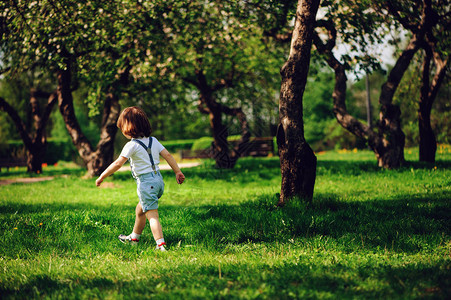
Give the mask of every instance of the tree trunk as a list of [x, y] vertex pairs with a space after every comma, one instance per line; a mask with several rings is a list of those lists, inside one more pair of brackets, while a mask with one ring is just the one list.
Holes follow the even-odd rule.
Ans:
[[[59, 107], [68, 131], [72, 139], [73, 143], [76, 147], [80, 156], [84, 160], [89, 176], [98, 176], [112, 163], [114, 152], [114, 141], [117, 130], [116, 123], [120, 113], [120, 107], [117, 96], [112, 93], [108, 94], [103, 113], [103, 119], [101, 127], [100, 139], [95, 150], [89, 141], [83, 133], [74, 112], [72, 93], [70, 86], [71, 78], [70, 68], [69, 66], [64, 70], [59, 70], [58, 75], [58, 97]], [[121, 73], [121, 81], [125, 80], [123, 76], [128, 76]], [[129, 69], [124, 73], [128, 73]]]
[[[58, 86], [57, 90], [58, 94], [58, 102], [59, 108], [66, 126], [66, 128], [71, 138], [73, 143], [76, 147], [80, 156], [86, 165], [92, 158], [91, 156], [94, 151], [89, 141], [83, 133], [75, 115], [71, 86], [71, 75], [70, 66], [68, 65], [65, 70], [59, 70], [57, 75], [58, 81]], [[91, 174], [91, 169], [87, 171]]]
[[431, 111], [424, 103], [420, 102], [418, 114], [419, 133], [420, 137], [419, 150], [419, 161], [434, 163], [435, 161], [435, 156], [437, 148], [437, 142], [433, 131], [431, 126], [430, 117]]
[[370, 88], [369, 77], [368, 72], [365, 77], [366, 98], [367, 117], [367, 124], [371, 130], [372, 127], [372, 108], [371, 101]]
[[[206, 108], [202, 109], [200, 108], [201, 112], [209, 114], [210, 124], [214, 141], [212, 146], [213, 150], [213, 157], [216, 163], [216, 167], [226, 169], [233, 168], [239, 158], [247, 149], [249, 145], [250, 134], [245, 114], [242, 112], [241, 108], [230, 108], [220, 104], [210, 99], [209, 101], [201, 100], [201, 102], [211, 104]], [[229, 135], [228, 128], [223, 124], [222, 119], [223, 114], [231, 115], [237, 117], [241, 124], [241, 138], [238, 144], [235, 148], [231, 148], [227, 139]], [[203, 103], [198, 107], [204, 107]], [[201, 99], [205, 97], [201, 95]]]
[[418, 37], [414, 35], [390, 72], [386, 82], [382, 85], [381, 92], [379, 99], [380, 107], [380, 117], [378, 127], [378, 136], [377, 140], [370, 141], [370, 145], [375, 151], [379, 166], [390, 169], [400, 167], [405, 161], [404, 155], [405, 137], [401, 127], [401, 122], [400, 118], [401, 112], [398, 106], [393, 104], [393, 97], [401, 80], [411, 61], [414, 55], [418, 50], [421, 43], [422, 37]]
[[46, 145], [40, 142], [33, 143], [31, 148], [27, 149], [27, 172], [31, 172], [39, 174], [42, 173], [42, 168], [43, 158], [45, 154], [45, 148]]
[[241, 125], [241, 137], [239, 141], [237, 146], [231, 149], [232, 153], [231, 155], [231, 159], [233, 162], [233, 167], [237, 161], [248, 149], [250, 145], [249, 140], [250, 142], [250, 132], [246, 116], [241, 108], [230, 108], [221, 104], [221, 111], [225, 113], [226, 115], [230, 115], [236, 117], [239, 121]]
[[[13, 121], [20, 134], [27, 152], [27, 172], [36, 173], [42, 173], [42, 164], [46, 149], [46, 139], [45, 130], [51, 112], [56, 102], [56, 93], [51, 94], [33, 89], [31, 91], [30, 103], [32, 108], [32, 114], [36, 131], [33, 138], [32, 134], [27, 132], [26, 127], [22, 120], [20, 118], [16, 110], [12, 107], [2, 98], [0, 98], [0, 108], [7, 112]], [[48, 97], [48, 101], [43, 113], [40, 113], [39, 104], [37, 100], [38, 97]]]
[[288, 59], [281, 70], [282, 82], [281, 87], [279, 109], [279, 123], [277, 133], [277, 141], [279, 152], [281, 167], [282, 182], [281, 187], [281, 193], [278, 205], [283, 205], [293, 198], [298, 197], [310, 201], [312, 200], [316, 175], [316, 157], [304, 137], [302, 100], [305, 89], [310, 61], [310, 57], [315, 19], [320, 0], [299, 0], [297, 7], [295, 28], [292, 36], [290, 54]]
[[96, 151], [92, 153], [91, 158], [87, 163], [88, 172], [94, 176], [100, 175], [114, 160], [114, 141], [118, 129], [116, 125], [120, 112], [120, 107], [118, 99], [112, 92], [107, 97], [104, 107], [103, 118], [101, 128], [100, 139], [97, 146]]
[[216, 164], [217, 167], [226, 169], [229, 168], [233, 168], [236, 162], [237, 161], [232, 160], [229, 149], [229, 144], [227, 140], [229, 134], [228, 129], [222, 122], [222, 111], [216, 108], [211, 109], [209, 114], [210, 124], [214, 141], [213, 144], [213, 153]]
[[324, 44], [316, 33], [314, 37], [314, 43], [319, 53], [321, 53], [330, 67], [335, 71], [335, 77], [336, 81], [333, 94], [334, 108], [333, 110], [339, 124], [350, 132], [359, 137], [367, 140], [370, 147], [375, 153], [378, 162], [378, 166], [390, 169], [399, 167], [405, 162], [404, 155], [405, 136], [401, 128], [400, 115], [401, 115], [399, 107], [393, 104], [393, 96], [401, 80], [404, 73], [407, 69], [413, 56], [418, 50], [420, 46], [422, 37], [414, 35], [390, 72], [387, 80], [381, 88], [381, 94], [379, 98], [380, 108], [380, 117], [376, 131], [368, 125], [364, 124], [354, 117], [349, 114], [346, 107], [346, 86], [347, 78], [345, 72], [345, 66], [335, 58], [332, 50], [335, 45], [336, 31], [332, 22], [318, 22], [318, 25], [326, 28], [329, 33], [329, 40]]
[[[188, 82], [196, 86], [199, 90], [200, 94], [198, 108], [200, 112], [209, 115], [210, 125], [214, 141], [212, 147], [213, 153], [213, 157], [216, 163], [216, 167], [224, 169], [229, 169], [234, 167], [239, 158], [246, 150], [249, 144], [250, 134], [247, 120], [245, 115], [241, 108], [231, 108], [221, 104], [216, 101], [213, 95], [213, 91], [218, 89], [209, 86], [202, 70], [196, 70], [196, 81], [188, 80]], [[229, 115], [237, 117], [241, 125], [241, 138], [238, 144], [234, 149], [230, 147], [227, 139], [229, 135], [228, 128], [223, 124], [222, 119], [223, 114]]]
[[202, 71], [197, 71], [197, 76], [199, 79], [199, 84], [195, 84], [199, 88], [200, 94], [198, 108], [200, 112], [209, 115], [210, 127], [212, 131], [213, 142], [211, 147], [212, 153], [216, 163], [216, 167], [225, 169], [234, 167], [235, 163], [231, 158], [229, 151], [229, 145], [227, 140], [228, 136], [228, 128], [222, 123], [222, 111], [219, 104], [215, 101], [214, 101], [211, 89], [207, 84], [205, 78], [202, 73]]
[[[442, 82], [446, 74], [446, 67], [448, 62], [448, 58], [442, 59], [439, 54], [435, 50], [435, 46], [434, 42], [428, 39], [428, 43], [425, 43], [423, 47], [426, 53], [424, 59], [422, 69], [422, 80], [420, 92], [420, 97], [418, 115], [419, 134], [420, 138], [419, 149], [419, 161], [434, 163], [437, 147], [437, 143], [436, 138], [431, 126], [431, 114], [432, 106]], [[431, 62], [433, 61], [436, 68], [436, 72], [431, 83], [430, 84]]]

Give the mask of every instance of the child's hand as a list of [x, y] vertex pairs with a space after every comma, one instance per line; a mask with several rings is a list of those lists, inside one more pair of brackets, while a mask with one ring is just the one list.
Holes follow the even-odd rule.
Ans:
[[103, 181], [103, 179], [99, 177], [96, 181], [96, 186], [99, 187]]
[[184, 182], [185, 178], [184, 174], [180, 171], [181, 172], [176, 173], [176, 179], [178, 184], [182, 184]]

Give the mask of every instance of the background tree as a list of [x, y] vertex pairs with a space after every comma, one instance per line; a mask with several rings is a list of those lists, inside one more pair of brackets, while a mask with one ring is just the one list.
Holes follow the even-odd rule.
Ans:
[[281, 69], [282, 81], [279, 108], [279, 115], [280, 121], [277, 132], [277, 141], [281, 165], [282, 183], [279, 205], [284, 205], [290, 198], [299, 197], [311, 200], [313, 196], [314, 185], [316, 176], [316, 157], [304, 137], [302, 100], [306, 84], [310, 61], [310, 55], [316, 14], [319, 6], [319, 0], [306, 1], [300, 0], [297, 5], [295, 26], [293, 32], [290, 53], [288, 60]]
[[[374, 10], [370, 10], [370, 6], [361, 6], [361, 4], [349, 3], [347, 7], [352, 7], [352, 19], [347, 22], [342, 21], [350, 15], [341, 14], [339, 8], [343, 3], [331, 7], [338, 12], [338, 16], [334, 13], [326, 16], [327, 21], [317, 23], [321, 27], [326, 28], [329, 37], [327, 42], [323, 42], [318, 33], [315, 39], [315, 45], [318, 50], [325, 58], [330, 67], [336, 72], [336, 83], [333, 96], [334, 102], [334, 112], [339, 123], [345, 128], [354, 134], [367, 140], [369, 145], [375, 153], [378, 160], [378, 165], [387, 168], [397, 168], [405, 161], [403, 152], [405, 137], [401, 128], [399, 107], [393, 104], [393, 97], [396, 90], [415, 53], [419, 50], [424, 38], [425, 32], [429, 27], [433, 15], [429, 14], [430, 4], [424, 1], [422, 11], [421, 18], [412, 29], [412, 35], [408, 44], [399, 57], [395, 65], [389, 74], [387, 80], [382, 87], [379, 98], [380, 110], [380, 117], [377, 128], [373, 129], [349, 114], [346, 108], [346, 86], [347, 78], [345, 73], [346, 65], [338, 60], [332, 52], [337, 38], [337, 32], [343, 35], [342, 39], [346, 40], [350, 38], [349, 34], [342, 30], [343, 24], [359, 25], [359, 38], [355, 39], [360, 42], [371, 35], [374, 39], [379, 35], [374, 26], [381, 23], [384, 14], [377, 14], [384, 11], [384, 7], [376, 6]], [[339, 31], [331, 21], [334, 14], [336, 20], [340, 20]]]
[[[424, 57], [424, 51], [419, 53], [415, 57], [413, 62], [404, 76], [396, 94], [394, 98], [394, 102], [401, 107], [401, 117], [403, 130], [406, 136], [406, 147], [417, 147], [420, 141], [418, 119], [419, 101], [415, 101], [420, 98], [420, 92], [422, 84], [422, 72]], [[449, 82], [451, 77], [445, 76], [442, 87], [438, 92], [436, 99], [432, 105], [431, 112], [431, 126], [434, 134], [437, 140], [437, 144], [450, 144], [451, 129], [450, 114], [451, 110], [450, 95], [451, 90]]]
[[[27, 159], [27, 172], [41, 173], [43, 158], [46, 149], [47, 137], [46, 127], [49, 119], [50, 114], [56, 102], [56, 92], [45, 92], [50, 89], [46, 81], [47, 78], [42, 79], [36, 78], [36, 72], [30, 71], [17, 74], [16, 79], [2, 82], [12, 88], [19, 89], [6, 94], [6, 89], [2, 85], [2, 93], [4, 97], [9, 97], [8, 101], [4, 98], [0, 96], [0, 109], [6, 112], [9, 116], [25, 146]], [[20, 42], [16, 34], [8, 24], [13, 21], [7, 3], [1, 3], [0, 8], [2, 12], [0, 15], [0, 54], [3, 58], [0, 74], [4, 75], [13, 71], [9, 63], [14, 60], [5, 55], [10, 51], [7, 41], [11, 35], [15, 42]], [[25, 84], [31, 87], [29, 91], [24, 91], [23, 86]], [[25, 102], [25, 97], [29, 98], [28, 105], [20, 105]], [[41, 99], [46, 99], [46, 104], [42, 103]], [[25, 113], [19, 113], [21, 108]], [[16, 96], [20, 99], [15, 102]], [[26, 79], [31, 78], [31, 80]]]
[[[434, 10], [441, 9], [441, 20], [448, 16], [442, 2], [432, 1], [416, 2], [412, 8], [410, 2], [398, 1], [390, 1], [387, 9], [386, 2], [323, 1], [322, 6], [323, 18], [319, 21], [315, 45], [318, 51], [336, 74], [336, 84], [333, 95], [334, 103], [334, 112], [339, 123], [350, 132], [362, 139], [366, 140], [375, 153], [380, 166], [391, 168], [399, 166], [404, 160], [403, 149], [405, 136], [401, 128], [400, 110], [398, 106], [393, 103], [393, 98], [404, 73], [407, 69], [414, 55], [420, 48], [428, 45], [426, 32], [434, 30], [433, 24], [437, 21]], [[381, 48], [378, 42], [387, 37], [389, 33], [400, 29], [401, 20], [411, 26], [407, 28], [412, 36], [410, 43], [401, 54], [383, 86], [379, 95], [380, 116], [376, 128], [372, 129], [350, 113], [346, 105], [347, 72], [353, 67], [355, 71], [364, 70], [370, 71], [380, 69], [379, 54], [377, 48]], [[274, 30], [267, 30], [266, 34], [276, 38], [280, 41], [287, 41], [286, 29], [281, 26], [275, 26]], [[338, 41], [350, 49], [339, 58], [335, 53]], [[392, 35], [392, 42], [396, 42], [397, 37]], [[449, 31], [441, 30], [443, 32], [447, 35]], [[399, 14], [400, 8], [405, 10]], [[408, 13], [411, 18], [405, 18]], [[446, 22], [442, 20], [442, 27]], [[444, 41], [448, 39], [434, 39]]]
[[[44, 2], [20, 3], [13, 1], [2, 2], [4, 26], [1, 43], [2, 50], [5, 54], [5, 75], [13, 76], [25, 70], [39, 66], [42, 70], [56, 74], [57, 78], [56, 87], [59, 107], [72, 140], [88, 169], [88, 173], [92, 175], [99, 174], [113, 160], [114, 140], [117, 129], [115, 125], [120, 109], [118, 100], [122, 87], [127, 84], [131, 58], [135, 58], [132, 51], [122, 51], [135, 48], [134, 40], [121, 34], [123, 26], [134, 26], [135, 24], [126, 23], [127, 7], [115, 2], [109, 3], [98, 1], [89, 2], [84, 5], [75, 1]], [[91, 91], [87, 100], [93, 111], [100, 111], [100, 103], [104, 103], [103, 115], [100, 127], [100, 139], [95, 149], [83, 133], [74, 113], [72, 92], [78, 88], [81, 84], [85, 84]]]
[[[46, 92], [34, 89], [30, 90], [30, 97], [31, 115], [34, 122], [34, 130], [27, 130], [27, 127], [25, 123], [18, 114], [17, 110], [1, 97], [0, 98], [0, 108], [8, 114], [16, 127], [27, 151], [27, 172], [42, 173], [42, 164], [47, 140], [46, 129], [50, 114], [56, 102], [56, 92], [50, 94]], [[43, 98], [48, 99], [47, 103], [43, 109], [40, 104], [39, 98]]]
[[[237, 17], [240, 13], [241, 3], [217, 1], [193, 1], [187, 2], [173, 1], [163, 16], [163, 30], [166, 35], [165, 40], [169, 47], [166, 58], [159, 69], [160, 74], [164, 74], [168, 80], [182, 81], [198, 93], [198, 110], [202, 113], [208, 115], [211, 129], [214, 140], [213, 146], [216, 165], [222, 168], [231, 168], [246, 147], [250, 137], [248, 119], [244, 111], [243, 106], [255, 99], [240, 99], [229, 96], [233, 94], [248, 97], [249, 93], [238, 92], [247, 90], [249, 85], [255, 85], [259, 83], [255, 78], [270, 78], [268, 64], [274, 64], [278, 60], [266, 58], [272, 52], [260, 50], [268, 50], [261, 40], [261, 32], [258, 27]], [[235, 148], [229, 147], [227, 139], [231, 128], [224, 120], [225, 115], [230, 116], [239, 121], [241, 140]], [[261, 60], [266, 60], [267, 64], [261, 64]]]
[[[439, 90], [444, 80], [449, 67], [449, 50], [451, 46], [451, 35], [449, 29], [451, 25], [451, 15], [449, 9], [450, 1], [434, 1], [435, 5], [431, 5], [428, 13], [432, 16], [430, 22], [433, 23], [429, 26], [425, 36], [425, 41], [422, 47], [424, 51], [424, 56], [422, 68], [422, 80], [421, 84], [418, 115], [419, 135], [420, 139], [419, 144], [419, 160], [427, 162], [435, 162], [435, 156], [437, 148], [437, 141], [431, 125], [431, 111]], [[412, 29], [411, 18], [408, 17], [410, 9], [399, 7], [391, 7], [392, 12], [406, 29]], [[420, 8], [413, 6], [417, 9]]]

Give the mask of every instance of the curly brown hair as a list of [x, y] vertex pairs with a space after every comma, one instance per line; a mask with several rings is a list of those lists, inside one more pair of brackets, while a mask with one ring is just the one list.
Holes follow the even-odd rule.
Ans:
[[152, 133], [152, 129], [150, 123], [146, 114], [141, 108], [133, 106], [134, 107], [128, 107], [123, 110], [120, 115], [117, 122], [117, 127], [121, 130], [124, 135], [130, 136], [133, 138], [145, 137], [149, 137]]

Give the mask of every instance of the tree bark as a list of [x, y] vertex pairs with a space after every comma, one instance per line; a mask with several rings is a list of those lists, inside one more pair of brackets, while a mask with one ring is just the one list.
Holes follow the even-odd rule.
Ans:
[[120, 112], [120, 105], [117, 96], [112, 93], [110, 93], [107, 97], [104, 108], [103, 117], [101, 128], [100, 138], [95, 152], [91, 155], [91, 159], [87, 162], [87, 167], [91, 174], [96, 176], [101, 174], [111, 163], [114, 159], [114, 141], [118, 129], [116, 125]]
[[[446, 75], [446, 69], [448, 62], [448, 57], [443, 60], [435, 50], [435, 44], [427, 38], [428, 42], [424, 44], [425, 55], [422, 68], [422, 81], [421, 85], [418, 115], [419, 134], [420, 138], [419, 149], [419, 161], [434, 163], [437, 147], [437, 143], [435, 135], [431, 125], [431, 112], [433, 103], [435, 100], [439, 89]], [[431, 62], [434, 62], [436, 70], [435, 75], [430, 83], [431, 66]]]
[[[56, 102], [56, 92], [51, 94], [31, 89], [30, 103], [32, 108], [32, 114], [36, 131], [34, 135], [28, 132], [25, 125], [14, 108], [9, 105], [3, 98], [0, 98], [0, 106], [11, 118], [20, 134], [27, 152], [27, 172], [34, 173], [42, 173], [42, 165], [45, 154], [47, 141], [46, 140], [45, 129], [47, 125], [50, 114]], [[36, 100], [41, 97], [48, 97], [48, 101], [43, 113], [41, 114], [38, 100]]]
[[316, 175], [316, 165], [317, 159], [304, 137], [302, 100], [305, 89], [310, 61], [311, 48], [316, 15], [319, 5], [320, 0], [299, 0], [297, 6], [295, 27], [292, 36], [290, 52], [289, 58], [282, 68], [281, 71], [282, 80], [279, 105], [279, 123], [277, 133], [277, 141], [280, 159], [282, 180], [280, 197], [278, 205], [285, 205], [291, 198], [298, 197], [310, 201], [312, 200]]
[[378, 138], [373, 141], [369, 141], [371, 148], [375, 151], [379, 166], [386, 168], [399, 168], [405, 161], [404, 156], [405, 136], [402, 130], [400, 117], [401, 113], [399, 107], [393, 104], [393, 97], [401, 80], [411, 61], [414, 55], [418, 51], [422, 38], [414, 34], [409, 43], [398, 59], [395, 65], [389, 74], [387, 81], [382, 85], [381, 92], [379, 99], [380, 107], [380, 117], [378, 127]]
[[[76, 147], [80, 156], [86, 165], [92, 159], [91, 156], [94, 151], [88, 139], [83, 133], [75, 115], [71, 86], [71, 75], [70, 66], [68, 65], [65, 70], [59, 70], [57, 75], [58, 81], [58, 86], [57, 90], [58, 94], [58, 102], [59, 108], [64, 120], [66, 128], [71, 138], [73, 143]], [[87, 172], [91, 173], [89, 168]]]
[[[98, 176], [112, 163], [114, 152], [114, 141], [117, 130], [116, 123], [120, 113], [120, 106], [117, 96], [112, 92], [108, 95], [104, 105], [103, 118], [101, 128], [100, 139], [95, 150], [83, 133], [75, 115], [71, 87], [71, 74], [69, 62], [66, 70], [58, 70], [58, 100], [60, 111], [63, 117], [65, 124], [73, 143], [76, 147], [80, 156], [84, 163], [90, 176]], [[125, 80], [121, 73], [120, 81]], [[129, 69], [125, 72], [128, 74]], [[123, 75], [126, 77], [129, 75]]]
[[426, 162], [435, 163], [435, 156], [437, 148], [437, 142], [433, 131], [431, 125], [431, 121], [430, 117], [431, 113], [431, 110], [426, 103], [420, 101], [419, 105], [418, 116], [419, 134], [420, 138], [419, 145], [419, 161]]
[[[223, 85], [214, 88], [209, 85], [202, 70], [196, 70], [196, 81], [188, 80], [188, 82], [195, 85], [198, 89], [200, 93], [198, 108], [200, 112], [209, 115], [210, 126], [212, 130], [213, 142], [212, 148], [213, 152], [213, 157], [216, 163], [216, 167], [224, 169], [229, 169], [234, 167], [239, 158], [245, 151], [249, 144], [250, 134], [246, 116], [241, 108], [231, 108], [217, 102], [214, 97], [213, 92], [218, 89], [227, 86]], [[223, 124], [222, 119], [223, 114], [234, 116], [238, 119], [241, 125], [241, 138], [237, 146], [233, 148], [230, 147], [227, 139], [229, 135], [228, 127]]]
[[350, 132], [359, 137], [367, 140], [370, 147], [375, 153], [378, 162], [378, 166], [391, 169], [400, 167], [405, 162], [404, 155], [405, 136], [401, 129], [400, 114], [400, 108], [392, 103], [394, 94], [398, 86], [414, 55], [418, 51], [423, 36], [414, 34], [406, 48], [398, 59], [394, 67], [389, 74], [388, 78], [381, 88], [381, 94], [379, 98], [380, 108], [380, 117], [377, 128], [372, 128], [349, 114], [346, 107], [346, 88], [347, 78], [345, 72], [345, 66], [335, 58], [332, 50], [335, 45], [336, 31], [332, 22], [318, 22], [318, 26], [325, 27], [329, 33], [329, 39], [325, 44], [315, 32], [314, 43], [318, 51], [325, 59], [328, 64], [335, 72], [335, 84], [334, 91], [332, 95], [334, 104], [333, 110], [339, 124]]

